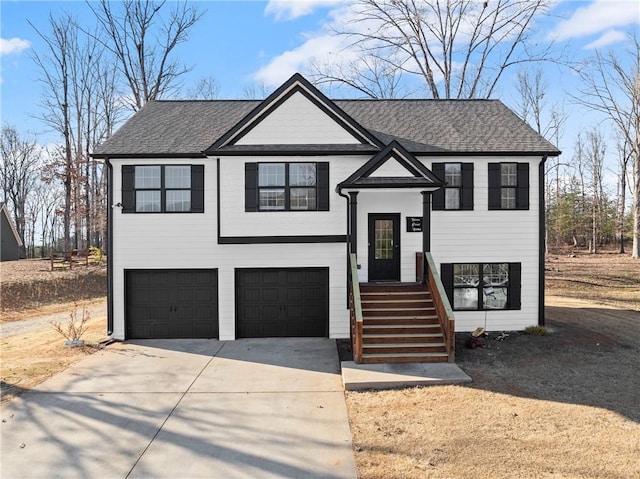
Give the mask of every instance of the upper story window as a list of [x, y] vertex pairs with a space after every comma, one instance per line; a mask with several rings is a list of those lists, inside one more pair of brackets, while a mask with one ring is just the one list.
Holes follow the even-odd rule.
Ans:
[[272, 162], [266, 163], [245, 163], [245, 211], [309, 211], [328, 210], [328, 163], [302, 162], [291, 163], [287, 162], [278, 163]]
[[458, 311], [473, 310], [486, 310], [503, 309], [512, 310], [521, 308], [521, 263], [470, 263], [458, 264], [441, 264], [441, 277], [453, 309]]
[[130, 213], [191, 213], [204, 211], [204, 165], [122, 165], [122, 196], [123, 212]]
[[316, 163], [258, 163], [258, 210], [317, 210], [316, 192], [317, 182], [317, 170]]
[[491, 210], [504, 209], [513, 209], [524, 210], [529, 209], [529, 163], [520, 163], [510, 162], [508, 163], [489, 163], [488, 168], [489, 200], [488, 208]]
[[433, 210], [473, 210], [473, 181], [474, 167], [473, 163], [433, 163], [432, 170], [434, 174], [446, 182], [446, 186], [434, 192], [433, 197]]

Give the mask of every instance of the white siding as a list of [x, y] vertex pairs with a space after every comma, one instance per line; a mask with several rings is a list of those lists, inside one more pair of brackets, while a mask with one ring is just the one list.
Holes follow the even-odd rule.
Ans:
[[390, 158], [377, 169], [368, 176], [373, 177], [413, 177], [414, 175], [398, 162], [395, 158]]
[[[516, 311], [488, 311], [487, 316], [487, 328], [491, 330], [518, 330], [538, 323], [539, 238], [538, 169], [539, 159], [515, 158], [466, 157], [462, 158], [449, 157], [423, 161], [429, 169], [432, 162], [474, 162], [474, 211], [433, 211], [431, 217], [431, 251], [438, 268], [441, 263], [517, 262], [522, 264], [522, 308]], [[406, 232], [406, 216], [422, 216], [422, 198], [419, 192], [397, 190], [393, 191], [363, 191], [358, 194], [358, 246], [359, 280], [365, 283], [368, 279], [368, 214], [373, 213], [401, 213], [401, 281], [415, 281], [415, 253], [420, 251], [422, 246], [422, 233]], [[488, 211], [488, 163], [501, 161], [530, 162], [529, 181], [529, 210], [508, 211], [504, 210]], [[456, 331], [471, 331], [480, 326], [484, 326], [485, 311], [469, 312], [457, 311], [456, 316]]]
[[[538, 167], [540, 159], [510, 157], [505, 159], [495, 158], [474, 158], [474, 211], [433, 211], [432, 216], [431, 250], [437, 264], [444, 263], [516, 262], [522, 264], [522, 299], [521, 310], [513, 311], [490, 311], [486, 314], [488, 330], [521, 330], [528, 326], [538, 324], [539, 237], [539, 189]], [[502, 161], [528, 162], [530, 166], [529, 173], [529, 210], [488, 210], [488, 163]], [[480, 326], [484, 327], [485, 311], [469, 312], [456, 311], [455, 315], [456, 319], [456, 330], [461, 331], [471, 331]], [[454, 161], [469, 162], [468, 158], [450, 159], [445, 161]]]
[[[348, 337], [349, 331], [346, 284], [345, 244], [275, 244], [253, 245], [218, 245], [216, 226], [216, 161], [199, 159], [183, 162], [191, 164], [205, 163], [205, 214], [124, 214], [119, 208], [115, 208], [113, 217], [114, 239], [113, 244], [114, 298], [114, 339], [124, 339], [125, 334], [124, 323], [125, 309], [124, 270], [130, 269], [211, 268], [218, 268], [220, 339], [235, 339], [235, 268], [270, 267], [328, 267], [330, 284], [329, 299], [329, 334], [331, 338]], [[114, 203], [121, 202], [121, 164], [176, 164], [176, 160], [136, 160], [113, 160], [114, 170]], [[343, 228], [344, 235], [344, 205], [335, 204], [334, 208], [342, 210]]]
[[252, 127], [248, 133], [235, 143], [239, 145], [295, 144], [356, 144], [360, 142], [300, 92], [296, 92], [261, 121]]
[[315, 162], [330, 161], [329, 174], [329, 211], [279, 211], [245, 212], [245, 201], [244, 166], [246, 162], [256, 162], [256, 157], [236, 157], [232, 158], [223, 158], [221, 162], [221, 196], [221, 237], [236, 236], [340, 235], [346, 235], [346, 200], [335, 193], [335, 185], [347, 178], [351, 173], [365, 162], [365, 157], [356, 160], [351, 157], [278, 157], [260, 158], [260, 162]]
[[415, 272], [415, 253], [421, 251], [422, 241], [422, 234], [415, 232], [406, 232], [406, 216], [422, 216], [422, 199], [419, 192], [395, 190], [387, 191], [364, 191], [358, 193], [358, 264], [362, 267], [359, 271], [359, 278], [361, 282], [368, 282], [368, 218], [371, 213], [401, 213], [400, 224], [400, 254], [401, 282], [412, 282], [416, 281]]
[[[198, 159], [189, 160], [112, 160], [114, 168], [113, 203], [121, 202], [121, 165], [126, 164], [205, 164], [205, 214], [125, 214], [117, 207], [113, 213], [114, 240], [112, 261], [114, 274], [114, 338], [124, 339], [124, 273], [125, 269], [218, 268], [220, 339], [235, 338], [235, 268], [256, 267], [328, 267], [330, 271], [330, 337], [347, 337], [349, 333], [348, 314], [346, 307], [346, 247], [344, 243], [324, 244], [283, 244], [217, 245], [217, 228], [216, 159]], [[502, 160], [494, 158], [429, 158], [425, 163], [429, 168], [432, 161], [474, 161], [474, 211], [436, 211], [432, 212], [431, 251], [437, 264], [455, 262], [517, 262], [522, 264], [522, 309], [518, 311], [488, 311], [487, 330], [522, 329], [537, 322], [538, 304], [538, 159], [505, 157], [503, 161], [530, 162], [529, 211], [487, 211], [487, 163]], [[345, 235], [347, 202], [334, 191], [335, 185], [344, 180], [367, 161], [369, 157], [268, 157], [265, 161], [330, 161], [330, 210], [326, 212], [244, 212], [244, 163], [259, 161], [254, 157], [221, 157], [221, 236]], [[366, 281], [368, 273], [368, 213], [401, 213], [401, 281], [415, 281], [415, 253], [421, 250], [422, 233], [406, 232], [406, 216], [422, 216], [422, 197], [416, 190], [364, 191], [358, 194], [358, 256], [360, 281]], [[485, 312], [455, 312], [457, 331], [469, 331], [484, 325]], [[397, 170], [391, 162], [390, 172]]]

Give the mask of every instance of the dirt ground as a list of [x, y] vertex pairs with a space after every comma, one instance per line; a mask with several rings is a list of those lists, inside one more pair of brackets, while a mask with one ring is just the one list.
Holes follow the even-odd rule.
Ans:
[[561, 254], [552, 254], [547, 257], [545, 269], [546, 279], [546, 289], [549, 294], [591, 300], [601, 304], [613, 306], [622, 309], [628, 309], [640, 311], [640, 262], [632, 259], [627, 255], [612, 253], [589, 254], [582, 252], [570, 252]]
[[[532, 336], [512, 332], [503, 342], [494, 340], [498, 333], [491, 333], [486, 349], [463, 349], [467, 334], [458, 334], [456, 362], [472, 377], [473, 382], [464, 386], [445, 386], [376, 392], [346, 393], [359, 475], [361, 479], [380, 478], [634, 478], [640, 477], [640, 299], [640, 263], [627, 257], [603, 255], [595, 257], [554, 257], [546, 266], [555, 270], [547, 285], [547, 336]], [[612, 304], [623, 305], [626, 309], [616, 309]]]
[[[51, 272], [50, 260], [31, 259], [25, 260], [3, 262], [0, 266], [0, 308], [3, 314], [2, 319], [7, 321], [9, 316], [13, 318], [28, 317], [39, 312], [42, 307], [92, 298], [102, 297], [106, 295], [106, 264], [74, 265], [73, 269], [63, 268], [57, 268]], [[15, 314], [19, 312], [24, 312], [23, 317]]]
[[[51, 272], [49, 260], [34, 259], [0, 263], [0, 291], [2, 310], [0, 317], [0, 390], [3, 404], [22, 391], [31, 388], [86, 356], [96, 351], [102, 341], [106, 340], [106, 315], [104, 311], [106, 288], [106, 265], [76, 265], [72, 270], [57, 268]], [[85, 346], [80, 348], [65, 348], [63, 337], [53, 329], [49, 321], [58, 321], [64, 324], [74, 307], [75, 301], [80, 309], [86, 304], [93, 313], [85, 336]]]

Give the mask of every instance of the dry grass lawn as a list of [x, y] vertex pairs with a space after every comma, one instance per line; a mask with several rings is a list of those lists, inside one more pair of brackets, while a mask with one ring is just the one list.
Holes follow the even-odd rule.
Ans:
[[489, 339], [489, 349], [463, 350], [466, 334], [459, 334], [457, 340], [457, 362], [474, 380], [469, 385], [416, 388], [392, 391], [346, 393], [359, 478], [363, 479], [384, 478], [561, 478], [640, 479], [640, 311], [640, 263], [627, 257], [613, 255], [554, 257], [547, 267], [553, 269], [552, 280], [547, 282], [547, 322], [551, 335], [539, 337], [513, 333], [503, 343]]
[[[64, 338], [50, 326], [37, 330], [0, 339], [1, 363], [0, 368], [2, 403], [6, 402], [24, 390], [32, 388], [86, 356], [96, 351], [100, 342], [106, 338], [106, 317], [99, 317], [90, 319], [88, 328], [83, 337], [86, 346], [77, 348], [69, 348], [64, 345]], [[71, 309], [73, 305], [66, 305]]]
[[533, 399], [460, 386], [441, 386], [394, 391], [347, 393], [347, 399], [359, 475], [361, 479], [417, 478], [630, 478], [640, 477], [640, 424], [618, 413], [601, 408]]

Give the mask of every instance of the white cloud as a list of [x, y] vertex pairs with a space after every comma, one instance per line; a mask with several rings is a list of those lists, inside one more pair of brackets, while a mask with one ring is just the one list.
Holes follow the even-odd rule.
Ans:
[[597, 49], [623, 41], [627, 38], [624, 32], [617, 30], [610, 30], [602, 35], [596, 40], [592, 42], [585, 46], [585, 49]]
[[314, 12], [315, 9], [327, 6], [332, 6], [345, 1], [343, 0], [270, 0], [265, 9], [265, 14], [274, 16], [278, 20], [291, 20], [308, 15]]
[[559, 22], [551, 36], [560, 41], [596, 34], [617, 27], [621, 27], [633, 24], [640, 24], [640, 15], [637, 0], [595, 0], [587, 6], [578, 8], [569, 19]]
[[15, 37], [10, 39], [0, 38], [0, 55], [18, 54], [27, 49], [31, 46], [29, 41]]
[[[363, 31], [376, 29], [371, 21], [367, 22], [363, 21], [352, 23], [356, 15], [357, 6], [353, 2], [337, 1], [330, 0], [337, 5], [327, 13], [323, 27], [318, 31], [306, 33], [303, 43], [294, 49], [286, 51], [271, 59], [268, 64], [252, 75], [252, 79], [257, 82], [262, 82], [269, 86], [278, 86], [295, 72], [306, 73], [311, 63], [339, 65], [346, 65], [358, 58], [359, 54], [355, 49], [347, 47], [344, 43], [345, 39], [332, 33], [337, 30]], [[328, 4], [328, 0], [323, 0]]]
[[271, 60], [269, 64], [259, 70], [253, 75], [253, 79], [258, 82], [262, 82], [268, 86], [276, 86], [281, 84], [292, 75], [297, 72], [301, 72], [310, 61], [314, 59], [321, 61], [329, 57], [335, 58], [341, 54], [340, 39], [334, 36], [326, 35], [321, 35], [316, 37], [310, 38], [300, 46], [295, 49], [286, 51]]

